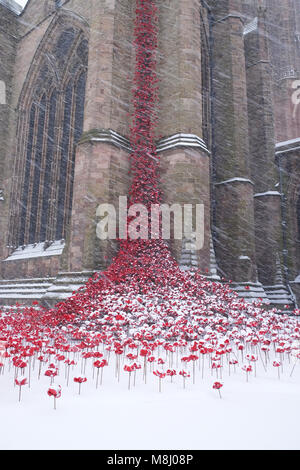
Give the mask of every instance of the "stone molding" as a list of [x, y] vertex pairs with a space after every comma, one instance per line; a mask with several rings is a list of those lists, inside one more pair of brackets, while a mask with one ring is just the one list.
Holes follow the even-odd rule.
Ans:
[[182, 133], [178, 133], [171, 136], [160, 139], [157, 143], [157, 151], [158, 153], [175, 148], [179, 147], [188, 148], [195, 148], [200, 150], [204, 152], [209, 155], [211, 153], [208, 149], [203, 139], [202, 139], [196, 135], [192, 134]]
[[[159, 153], [176, 148], [194, 148], [200, 150], [209, 155], [210, 153], [203, 139], [194, 134], [182, 133], [177, 133], [170, 136], [158, 140], [157, 145], [157, 152]], [[82, 135], [79, 145], [88, 142], [102, 142], [110, 144], [123, 149], [131, 153], [132, 149], [129, 139], [128, 139], [112, 129], [102, 129], [98, 130], [93, 130]]]

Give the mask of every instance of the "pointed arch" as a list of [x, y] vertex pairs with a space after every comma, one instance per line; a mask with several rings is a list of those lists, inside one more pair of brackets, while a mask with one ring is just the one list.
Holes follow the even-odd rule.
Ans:
[[19, 145], [15, 169], [15, 180], [22, 184], [14, 183], [12, 205], [19, 201], [18, 210], [10, 212], [15, 215], [10, 222], [17, 227], [11, 232], [8, 244], [12, 249], [22, 245], [53, 241], [65, 237], [71, 207], [75, 153], [75, 145], [82, 133], [85, 92], [85, 80], [88, 62], [88, 37], [85, 33], [86, 25], [74, 15], [62, 13], [56, 15], [50, 25], [35, 54], [34, 59], [26, 78], [18, 103], [19, 117], [17, 141], [24, 144]]
[[[40, 72], [46, 61], [53, 72], [52, 77], [57, 76], [58, 78], [59, 73], [52, 59], [53, 55], [53, 49], [58, 46], [56, 44], [59, 40], [63, 31], [72, 28], [76, 31], [77, 36], [81, 35], [88, 43], [89, 39], [89, 26], [86, 20], [78, 14], [64, 10], [59, 10], [54, 16], [37, 48], [28, 71], [18, 100], [17, 109], [28, 109], [31, 99], [34, 86], [40, 74]], [[67, 63], [70, 57], [64, 57], [64, 62]]]
[[31, 162], [32, 180], [31, 184], [29, 188], [31, 202], [30, 200], [29, 209], [30, 213], [28, 219], [28, 241], [30, 245], [36, 241], [36, 229], [37, 221], [40, 186], [41, 168], [45, 137], [46, 106], [46, 95], [44, 92], [38, 105], [38, 116], [36, 132], [36, 142], [34, 155]]

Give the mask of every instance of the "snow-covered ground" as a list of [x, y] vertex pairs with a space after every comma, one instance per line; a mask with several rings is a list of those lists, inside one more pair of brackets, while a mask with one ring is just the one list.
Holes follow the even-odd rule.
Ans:
[[[115, 375], [115, 362], [104, 368], [103, 383], [96, 388], [96, 373], [91, 362], [87, 364], [84, 375], [81, 369], [82, 365], [79, 360], [76, 366], [71, 367], [68, 386], [64, 363], [60, 368], [59, 376], [55, 377], [55, 383], [62, 386], [62, 396], [56, 400], [56, 409], [54, 409], [54, 399], [46, 394], [51, 380], [44, 375], [45, 365], [39, 379], [37, 363], [31, 375], [30, 386], [23, 386], [19, 403], [19, 387], [14, 386], [14, 371], [6, 368], [5, 373], [0, 375], [0, 416], [1, 422], [0, 441], [2, 450], [29, 449], [33, 450], [44, 449], [104, 449], [135, 450], [146, 449], [167, 450], [202, 449], [300, 449], [300, 360], [290, 377], [293, 364], [286, 361], [279, 380], [276, 368], [269, 365], [267, 374], [259, 363], [256, 376], [252, 372], [247, 383], [246, 373], [238, 367], [235, 374], [232, 369], [229, 377], [228, 365], [223, 365], [221, 397], [212, 387], [217, 378], [206, 368], [203, 379], [197, 366], [195, 385], [189, 377], [184, 390], [182, 377], [177, 375], [171, 384], [170, 376], [162, 379], [162, 392], [158, 387], [158, 379], [149, 368], [145, 385], [141, 370], [137, 373], [135, 387], [132, 376], [130, 389], [128, 389], [128, 374], [121, 365], [120, 380]], [[83, 383], [79, 394], [79, 385], [72, 380], [79, 375], [87, 377], [87, 382]]]
[[[1, 426], [0, 435], [1, 449], [57, 450], [61, 449], [130, 450], [289, 449], [300, 449], [300, 334], [299, 309], [292, 315], [263, 310], [258, 302], [250, 304], [237, 297], [228, 286], [210, 282], [196, 275], [173, 272], [163, 285], [163, 274], [159, 284], [141, 293], [142, 283], [110, 283], [108, 289], [106, 280], [87, 284], [85, 291], [76, 293], [73, 298], [52, 310], [42, 309], [35, 304], [31, 307], [2, 312], [0, 316], [0, 414]], [[56, 390], [61, 385], [61, 396], [55, 399], [47, 394]], [[17, 382], [26, 378], [28, 383], [20, 387], [14, 380], [17, 376]], [[87, 380], [80, 385], [73, 381], [80, 377]], [[219, 390], [212, 387], [219, 382], [223, 385]]]

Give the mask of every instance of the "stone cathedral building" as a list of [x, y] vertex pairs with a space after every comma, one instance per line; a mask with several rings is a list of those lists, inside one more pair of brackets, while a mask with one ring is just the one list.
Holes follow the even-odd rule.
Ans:
[[[157, 147], [161, 164], [161, 183], [166, 203], [203, 203], [205, 208], [205, 238], [203, 247], [198, 253], [185, 243], [171, 245], [174, 254], [183, 267], [198, 267], [204, 275], [214, 280], [229, 279], [240, 295], [249, 298], [261, 298], [267, 303], [290, 309], [300, 301], [300, 1], [294, 0], [157, 0], [159, 11], [159, 43], [157, 57], [159, 92]], [[35, 299], [50, 304], [68, 296], [95, 272], [106, 267], [117, 248], [113, 243], [102, 242], [96, 237], [97, 207], [100, 203], [118, 203], [118, 197], [127, 195], [129, 184], [129, 169], [132, 84], [135, 56], [133, 43], [135, 0], [29, 0], [23, 9], [13, 0], [0, 0], [0, 304], [9, 305], [18, 301], [27, 303]]]

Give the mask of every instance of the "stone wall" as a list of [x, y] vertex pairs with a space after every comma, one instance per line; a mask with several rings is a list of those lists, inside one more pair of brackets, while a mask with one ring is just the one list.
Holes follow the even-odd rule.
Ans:
[[[276, 256], [272, 256], [280, 245], [281, 214], [278, 194], [261, 195], [274, 190], [278, 176], [274, 152], [274, 143], [299, 137], [300, 111], [294, 112], [292, 99], [293, 83], [299, 76], [299, 45], [293, 36], [300, 23], [300, 12], [295, 0], [273, 1], [212, 0], [207, 2], [212, 9], [212, 39], [210, 35], [208, 10], [200, 0], [157, 0], [159, 11], [159, 45], [157, 54], [158, 92], [159, 97], [157, 137], [161, 167], [161, 185], [165, 203], [171, 204], [205, 204], [204, 246], [197, 256], [197, 265], [203, 273], [209, 273], [210, 237], [212, 224], [220, 274], [237, 282], [257, 282], [257, 273], [263, 272], [262, 279], [275, 279]], [[0, 254], [3, 260], [8, 254], [6, 246], [10, 225], [10, 196], [12, 189], [21, 183], [15, 176], [15, 158], [22, 143], [18, 137], [18, 115], [20, 101], [38, 66], [39, 54], [50, 50], [59, 28], [75, 22], [81, 25], [89, 40], [89, 54], [83, 136], [76, 150], [75, 177], [71, 226], [63, 255], [45, 259], [1, 262], [1, 277], [55, 276], [60, 270], [75, 271], [101, 269], [109, 263], [116, 250], [116, 243], [100, 243], [96, 236], [97, 206], [101, 203], [112, 203], [118, 206], [118, 197], [126, 195], [130, 182], [128, 173], [130, 150], [129, 141], [132, 106], [132, 82], [135, 59], [133, 40], [135, 0], [65, 0], [57, 10], [54, 0], [31, 0], [19, 18], [0, 5], [0, 72], [7, 83], [7, 105], [0, 105], [0, 193]], [[203, 85], [203, 43], [212, 48], [207, 65], [212, 66], [212, 88], [210, 98], [213, 110], [212, 125], [214, 134], [204, 142]], [[297, 157], [285, 159], [284, 172], [293, 176], [286, 183], [289, 241], [295, 234], [295, 197], [299, 187]], [[257, 7], [267, 7], [265, 19], [266, 34], [244, 37], [244, 26], [260, 12]], [[299, 255], [297, 245], [291, 241], [289, 251], [290, 272], [296, 276], [300, 266], [292, 260]], [[183, 253], [183, 242], [171, 242], [174, 256], [180, 261]], [[56, 29], [58, 17], [64, 18]], [[278, 244], [269, 243], [268, 236]], [[208, 134], [212, 131], [209, 121]]]
[[201, 43], [200, 20], [200, 0], [159, 0], [159, 38], [158, 61], [159, 95], [159, 118], [158, 135], [167, 136], [181, 132], [190, 133], [202, 137], [202, 94], [201, 71]]
[[[86, 97], [84, 127], [85, 135], [103, 129], [112, 129], [128, 137], [130, 121], [130, 107], [133, 60], [132, 38], [133, 30], [133, 3], [122, 0], [113, 1], [103, 0], [91, 0], [84, 3], [78, 0], [70, 0], [63, 2], [61, 8], [56, 9], [54, 1], [37, 1], [31, 0], [21, 16], [15, 19], [18, 36], [16, 43], [16, 59], [14, 65], [12, 56], [6, 55], [6, 59], [11, 61], [10, 65], [14, 68], [14, 78], [9, 81], [12, 85], [11, 108], [16, 111], [12, 116], [9, 139], [2, 140], [11, 160], [6, 159], [5, 175], [3, 185], [6, 211], [1, 219], [2, 229], [1, 234], [3, 258], [9, 253], [5, 245], [9, 231], [9, 213], [10, 203], [9, 196], [13, 184], [18, 184], [14, 179], [14, 167], [12, 163], [18, 152], [17, 131], [17, 121], [19, 100], [24, 89], [34, 78], [33, 73], [43, 47], [47, 54], [48, 46], [54, 40], [52, 34], [57, 16], [63, 18], [61, 27], [66, 27], [75, 21], [81, 23], [89, 33], [90, 42], [88, 79]], [[106, 179], [101, 180], [101, 174], [96, 176], [97, 184], [101, 187], [108, 185], [104, 193], [108, 194], [111, 190], [124, 195], [124, 183], [119, 176], [114, 177], [114, 167], [118, 166], [112, 157], [112, 164]], [[27, 263], [15, 261], [8, 264], [3, 263], [2, 276], [10, 276], [14, 268], [16, 273], [20, 265], [20, 276], [31, 276], [38, 263], [38, 259]], [[47, 261], [41, 260], [39, 271], [39, 275], [54, 275], [61, 265], [68, 264], [68, 243], [59, 264], [56, 258]], [[106, 145], [98, 154], [92, 162], [93, 171], [101, 166], [103, 152], [109, 151], [110, 147]], [[78, 192], [86, 180], [84, 175], [79, 172], [76, 181]], [[78, 198], [74, 195], [74, 206], [76, 211]], [[94, 221], [95, 215], [88, 212], [88, 216]], [[90, 241], [81, 240], [83, 244], [90, 246]], [[19, 167], [22, 171], [22, 162], [18, 162]], [[9, 18], [11, 13], [4, 9]], [[97, 202], [110, 202], [105, 199]], [[86, 237], [82, 230], [82, 238]], [[128, 166], [128, 151], [126, 157]], [[80, 169], [80, 156], [78, 165]]]
[[18, 37], [17, 28], [17, 16], [6, 8], [0, 4], [0, 91], [0, 183], [0, 189], [1, 193], [0, 198], [0, 257], [4, 256], [6, 241], [6, 224], [9, 208], [9, 186], [6, 185], [6, 176], [5, 171], [7, 166], [12, 167], [13, 161], [13, 157], [9, 148], [10, 136], [10, 126], [13, 126], [14, 119], [13, 84], [13, 78], [17, 44]]

